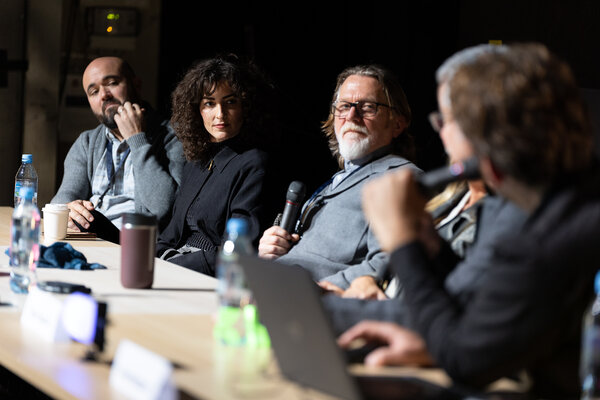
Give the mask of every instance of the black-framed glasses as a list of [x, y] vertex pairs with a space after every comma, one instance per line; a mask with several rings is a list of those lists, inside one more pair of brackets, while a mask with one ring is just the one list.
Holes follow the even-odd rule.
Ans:
[[332, 107], [334, 115], [339, 118], [345, 118], [354, 106], [359, 117], [364, 118], [372, 118], [376, 115], [378, 111], [378, 107], [383, 106], [383, 107], [392, 108], [392, 107], [386, 104], [376, 102], [366, 101], [349, 102], [343, 101], [339, 101], [332, 104]]
[[438, 111], [434, 111], [434, 112], [429, 113], [428, 118], [430, 123], [432, 127], [436, 132], [440, 132], [443, 127], [444, 123], [444, 119], [442, 114]]

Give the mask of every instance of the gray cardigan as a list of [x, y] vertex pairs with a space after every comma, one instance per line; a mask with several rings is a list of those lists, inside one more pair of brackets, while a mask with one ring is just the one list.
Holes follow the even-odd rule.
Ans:
[[[159, 227], [164, 227], [168, 221], [175, 196], [181, 178], [184, 160], [182, 145], [176, 137], [173, 130], [168, 121], [159, 119], [156, 114], [150, 112], [146, 122], [147, 126], [146, 132], [139, 133], [127, 139], [131, 152], [135, 182], [134, 199], [136, 212], [155, 215], [159, 222]], [[92, 195], [92, 182], [94, 171], [101, 159], [106, 147], [105, 125], [101, 124], [94, 129], [82, 132], [69, 151], [65, 159], [63, 180], [59, 189], [51, 203], [67, 203], [74, 200], [83, 199], [89, 199]]]
[[366, 275], [381, 279], [389, 260], [389, 255], [382, 251], [363, 214], [361, 203], [361, 190], [364, 183], [369, 179], [397, 167], [408, 167], [420, 172], [418, 168], [404, 158], [394, 155], [387, 155], [367, 164], [346, 178], [333, 190], [329, 184], [317, 195], [315, 206], [310, 209], [305, 218], [304, 231], [300, 240], [288, 253], [277, 260], [282, 263], [299, 265], [311, 271], [315, 280], [326, 280], [345, 290], [355, 278]]

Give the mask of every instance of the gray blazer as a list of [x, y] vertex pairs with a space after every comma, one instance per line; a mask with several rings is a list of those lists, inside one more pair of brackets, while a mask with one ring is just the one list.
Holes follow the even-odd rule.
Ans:
[[[147, 127], [146, 132], [142, 132], [127, 139], [127, 143], [131, 149], [131, 155], [135, 180], [134, 198], [136, 212], [156, 215], [160, 227], [164, 227], [170, 216], [171, 208], [181, 179], [184, 161], [182, 145], [176, 137], [168, 121], [159, 119], [155, 113], [148, 111]], [[101, 159], [106, 147], [105, 125], [101, 124], [92, 130], [84, 131], [73, 144], [65, 159], [63, 180], [59, 189], [51, 203], [67, 203], [71, 201], [81, 199], [88, 200], [92, 195], [92, 181], [95, 169]]]
[[389, 170], [401, 167], [407, 167], [419, 172], [418, 168], [408, 160], [396, 155], [386, 155], [367, 164], [347, 177], [333, 190], [330, 183], [316, 196], [312, 206], [308, 207], [309, 201], [302, 209], [303, 223], [300, 241], [285, 255], [277, 260], [288, 265], [296, 264], [310, 270], [315, 280], [326, 280], [345, 290], [356, 277], [367, 275], [381, 280], [390, 257], [382, 251], [363, 214], [361, 203], [361, 189], [366, 181]]

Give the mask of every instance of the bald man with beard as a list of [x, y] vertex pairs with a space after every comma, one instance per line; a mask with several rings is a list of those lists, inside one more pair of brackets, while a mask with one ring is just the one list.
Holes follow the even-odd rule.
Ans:
[[100, 123], [96, 128], [83, 132], [72, 146], [64, 162], [64, 175], [60, 188], [51, 203], [68, 203], [69, 211], [69, 228], [78, 231], [91, 231], [108, 240], [118, 242], [121, 213], [133, 212], [153, 215], [157, 218], [160, 228], [166, 225], [182, 173], [184, 160], [182, 147], [168, 121], [163, 119], [146, 103], [141, 100], [141, 82], [127, 62], [117, 57], [100, 57], [92, 61], [85, 70], [83, 76], [83, 88], [86, 94], [92, 111]]

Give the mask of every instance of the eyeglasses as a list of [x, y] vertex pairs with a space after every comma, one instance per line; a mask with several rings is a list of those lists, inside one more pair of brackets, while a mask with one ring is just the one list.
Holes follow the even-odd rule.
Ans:
[[379, 105], [380, 106], [391, 108], [391, 106], [385, 104], [374, 102], [366, 101], [350, 102], [340, 101], [332, 104], [333, 113], [336, 117], [341, 118], [346, 118], [351, 109], [352, 109], [354, 106], [359, 117], [364, 118], [373, 118], [377, 113]]
[[442, 114], [438, 111], [433, 111], [435, 112], [431, 112], [428, 116], [429, 121], [432, 127], [436, 132], [440, 132], [443, 127], [444, 123], [444, 120]]

